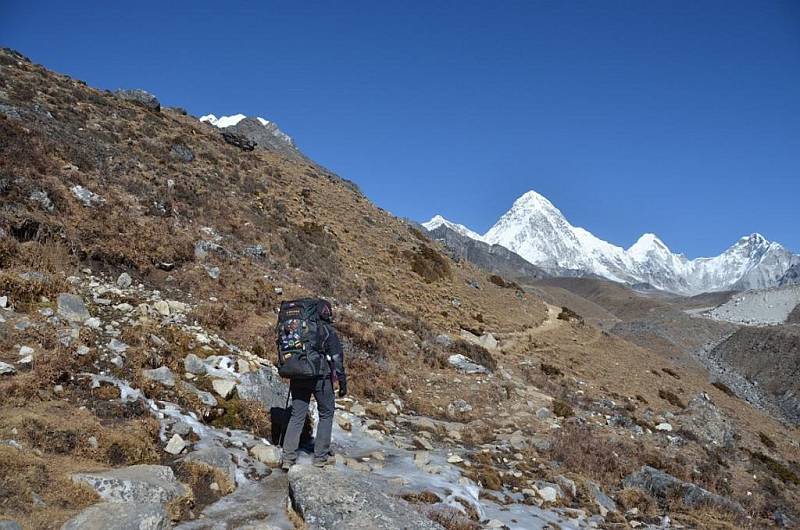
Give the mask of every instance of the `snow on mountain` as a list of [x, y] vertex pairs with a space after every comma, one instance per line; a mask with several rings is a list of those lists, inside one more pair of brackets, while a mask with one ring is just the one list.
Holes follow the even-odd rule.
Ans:
[[529, 191], [516, 200], [512, 206], [485, 235], [481, 236], [466, 227], [437, 216], [423, 226], [427, 228], [446, 224], [463, 235], [491, 244], [502, 245], [553, 275], [595, 275], [626, 283], [647, 283], [659, 289], [688, 295], [717, 290], [766, 288], [776, 285], [791, 266], [800, 263], [800, 256], [794, 255], [777, 243], [771, 243], [759, 234], [746, 235], [719, 256], [689, 260], [683, 255], [674, 253], [654, 234], [644, 234], [627, 250], [598, 238], [586, 229], [571, 225], [560, 211], [548, 199], [533, 191]]
[[[213, 114], [210, 114], [199, 117], [200, 122], [206, 122], [219, 128], [225, 128], [237, 126], [244, 120], [249, 118], [243, 114], [237, 114], [229, 116], [222, 116], [218, 118]], [[294, 143], [291, 137], [279, 129], [275, 123], [260, 117], [253, 118], [262, 125], [267, 131], [271, 135], [283, 143], [294, 148]]]
[[432, 231], [441, 226], [444, 226], [452, 230], [461, 235], [477, 241], [483, 241], [482, 236], [462, 225], [450, 221], [440, 215], [436, 215], [427, 222], [421, 224], [428, 230]]

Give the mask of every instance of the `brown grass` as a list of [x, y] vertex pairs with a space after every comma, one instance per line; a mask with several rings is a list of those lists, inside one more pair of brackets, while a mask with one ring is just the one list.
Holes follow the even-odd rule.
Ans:
[[407, 251], [403, 254], [411, 265], [411, 270], [417, 274], [427, 283], [432, 283], [444, 279], [449, 278], [451, 274], [451, 268], [447, 259], [439, 252], [422, 243], [417, 249]]

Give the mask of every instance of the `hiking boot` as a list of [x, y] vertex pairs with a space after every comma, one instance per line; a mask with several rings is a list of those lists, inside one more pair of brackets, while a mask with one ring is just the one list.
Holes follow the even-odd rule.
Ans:
[[315, 459], [313, 463], [314, 467], [322, 468], [326, 466], [334, 463], [334, 459], [330, 457], [326, 457], [322, 459]]

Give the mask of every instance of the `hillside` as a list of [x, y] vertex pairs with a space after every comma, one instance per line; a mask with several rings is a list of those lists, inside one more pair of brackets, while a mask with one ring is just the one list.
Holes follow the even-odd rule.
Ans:
[[[543, 282], [549, 303], [516, 284], [448, 256], [442, 247], [411, 225], [376, 207], [350, 182], [302, 157], [247, 139], [247, 127], [232, 135], [138, 92], [105, 93], [4, 50], [0, 52], [0, 516], [30, 528], [120, 527], [151, 520], [153, 528], [326, 528], [408, 527], [438, 529], [631, 527], [671, 523], [694, 528], [762, 528], [800, 521], [800, 454], [796, 431], [716, 386], [703, 368], [639, 340], [609, 333], [553, 302], [561, 289], [591, 300], [598, 324], [608, 316], [631, 323], [641, 311], [666, 311], [664, 303], [628, 295], [600, 284]], [[274, 468], [286, 387], [274, 373], [273, 330], [279, 300], [309, 295], [330, 297], [345, 347], [351, 395], [338, 401], [334, 437], [337, 465], [319, 471], [303, 462], [286, 475]], [[691, 329], [680, 335], [661, 334], [683, 348], [705, 340]], [[709, 337], [728, 324], [707, 321]]]

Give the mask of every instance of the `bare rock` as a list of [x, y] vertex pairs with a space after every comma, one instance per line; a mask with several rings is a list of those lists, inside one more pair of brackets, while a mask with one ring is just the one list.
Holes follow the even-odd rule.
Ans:
[[154, 111], [160, 111], [161, 106], [159, 101], [153, 94], [141, 89], [120, 89], [113, 94], [118, 98], [136, 103]]
[[681, 498], [684, 504], [690, 507], [708, 505], [736, 512], [743, 512], [743, 507], [736, 502], [708, 491], [694, 484], [686, 482], [664, 472], [649, 466], [643, 466], [640, 470], [626, 477], [623, 482], [623, 486], [641, 489], [660, 499], [665, 499], [675, 497]]
[[[169, 518], [163, 504], [155, 503], [134, 503], [102, 502], [89, 507], [68, 521], [62, 526], [62, 530], [165, 530], [171, 527]], [[0, 529], [4, 528], [0, 522]]]
[[57, 301], [58, 313], [60, 317], [70, 322], [77, 323], [82, 323], [91, 317], [81, 297], [79, 296], [67, 293], [63, 293], [58, 295]]
[[294, 507], [302, 516], [309, 530], [319, 530], [337, 528], [347, 528], [353, 530], [372, 530], [376, 528], [387, 528], [429, 530], [442, 530], [441, 526], [427, 519], [404, 501], [390, 494], [386, 489], [384, 481], [368, 474], [346, 473], [329, 466], [325, 468], [317, 468], [313, 466], [297, 465], [292, 467], [288, 473], [291, 497]]
[[128, 467], [99, 472], [88, 472], [73, 474], [71, 479], [77, 483], [84, 483], [92, 487], [105, 501], [120, 503], [135, 503], [139, 504], [156, 503], [165, 504], [174, 499], [186, 496], [189, 492], [184, 485], [177, 481], [170, 467], [155, 465], [136, 465]]

